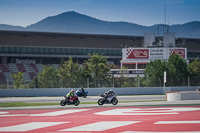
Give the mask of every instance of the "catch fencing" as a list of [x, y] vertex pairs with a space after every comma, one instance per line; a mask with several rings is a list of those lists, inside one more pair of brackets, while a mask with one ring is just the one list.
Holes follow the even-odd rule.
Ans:
[[[137, 87], [119, 88], [83, 88], [88, 91], [88, 95], [91, 96], [96, 96], [105, 92], [111, 89], [118, 95], [163, 95], [167, 92], [172, 91], [194, 91], [199, 87], [195, 86], [197, 87]], [[40, 88], [42, 89], [0, 89], [0, 97], [29, 97], [48, 96], [63, 96], [67, 94], [71, 89], [77, 90], [81, 88], [48, 88], [44, 89]]]
[[[87, 88], [104, 88], [102, 87], [111, 88], [130, 87], [174, 87], [178, 86], [187, 87], [196, 86], [200, 86], [200, 77], [177, 77], [172, 79], [167, 79], [167, 81], [164, 85], [164, 79], [162, 78], [157, 78], [153, 80], [152, 80], [148, 83], [147, 81], [149, 80], [146, 80], [140, 77], [135, 78], [119, 77], [117, 77], [117, 78], [112, 76], [102, 80], [98, 80], [98, 82], [95, 82], [95, 80], [91, 78], [86, 78], [75, 80], [77, 81], [72, 83], [69, 81], [62, 81], [62, 83], [59, 79], [55, 79], [46, 83], [46, 86], [42, 86], [36, 81], [25, 81], [20, 89], [27, 88], [82, 88], [80, 87]], [[8, 82], [1, 82], [0, 80], [0, 89], [13, 89], [14, 87], [13, 80], [12, 82], [8, 80], [6, 81]]]

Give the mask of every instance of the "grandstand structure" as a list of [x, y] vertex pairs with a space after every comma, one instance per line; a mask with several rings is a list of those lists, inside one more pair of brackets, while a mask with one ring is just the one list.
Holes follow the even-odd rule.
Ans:
[[[122, 49], [130, 47], [135, 48], [144, 47], [144, 37], [142, 36], [107, 35], [93, 34], [78, 34], [64, 33], [42, 32], [16, 31], [0, 31], [0, 84], [4, 84], [8, 82], [13, 82], [13, 78], [11, 76], [12, 73], [21, 72], [25, 73], [23, 78], [27, 81], [31, 81], [39, 72], [43, 70], [43, 65], [51, 65], [58, 69], [61, 59], [68, 60], [69, 57], [73, 57], [73, 61], [76, 61], [81, 64], [87, 59], [89, 58], [89, 54], [97, 53], [102, 54], [107, 57], [110, 64], [114, 64], [120, 68], [120, 62], [122, 59]], [[182, 38], [176, 38], [175, 43], [176, 47], [183, 47], [187, 48], [187, 60], [193, 60], [197, 57], [200, 57], [200, 39]], [[161, 37], [156, 37], [157, 41]]]

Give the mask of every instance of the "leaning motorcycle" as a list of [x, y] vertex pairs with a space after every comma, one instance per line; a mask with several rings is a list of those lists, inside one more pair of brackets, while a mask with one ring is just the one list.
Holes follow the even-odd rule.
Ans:
[[81, 103], [80, 102], [77, 96], [75, 94], [72, 98], [71, 96], [69, 100], [68, 99], [65, 95], [64, 98], [65, 96], [65, 100], [61, 100], [60, 103], [61, 106], [69, 105], [73, 105], [77, 106]]
[[88, 94], [88, 91], [86, 91], [82, 92], [81, 90], [77, 90], [76, 93], [77, 96], [80, 97], [86, 98]]
[[98, 100], [98, 105], [109, 104], [113, 103], [111, 104], [116, 105], [118, 102], [117, 96], [115, 94], [112, 96], [108, 98], [105, 98], [107, 97], [103, 94], [98, 95], [100, 96], [103, 97]]

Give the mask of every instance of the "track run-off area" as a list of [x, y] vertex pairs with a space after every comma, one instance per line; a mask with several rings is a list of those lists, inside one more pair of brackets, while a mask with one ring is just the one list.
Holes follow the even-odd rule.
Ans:
[[77, 108], [69, 108], [55, 109], [45, 109], [11, 110], [0, 110], [0, 133], [17, 133], [21, 132], [38, 133], [166, 133], [170, 132], [183, 133], [200, 133], [200, 105], [196, 105], [186, 106], [182, 105], [180, 106], [148, 106], [126, 107], [120, 107], [116, 106], [110, 107], [99, 107]]

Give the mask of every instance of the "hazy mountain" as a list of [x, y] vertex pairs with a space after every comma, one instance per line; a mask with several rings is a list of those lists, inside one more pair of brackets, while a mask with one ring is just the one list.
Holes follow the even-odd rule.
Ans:
[[25, 28], [20, 26], [15, 26], [4, 24], [0, 24], [0, 30], [21, 30], [19, 31], [24, 30], [25, 30]]
[[[95, 34], [103, 34], [122, 35], [143, 36], [145, 32], [153, 32], [157, 31], [159, 26], [159, 33], [162, 33], [163, 30], [162, 25], [144, 26], [132, 23], [124, 22], [112, 22], [104, 21], [94, 18], [81, 14], [71, 11], [73, 12], [67, 12], [54, 16], [48, 17], [36, 23], [26, 27], [25, 28], [17, 26], [1, 25], [0, 23], [0, 30], [15, 30], [36, 31], [55, 32], [74, 33]], [[200, 21], [193, 21], [195, 22], [191, 22], [180, 25], [173, 25], [169, 26], [169, 31], [171, 32], [175, 32], [176, 37], [198, 38], [200, 38]]]
[[170, 31], [176, 32], [175, 33], [176, 35], [180, 37], [184, 37], [195, 38], [200, 38], [200, 21], [195, 21], [187, 23], [180, 25], [174, 25], [170, 26]]
[[121, 22], [109, 22], [100, 20], [84, 15], [74, 12], [67, 12], [56, 16], [50, 17], [48, 17], [35, 24], [31, 25], [26, 28], [27, 30], [36, 31], [34, 30], [45, 31], [65, 32], [72, 33], [80, 33], [99, 34], [110, 34], [129, 35], [143, 35], [141, 31], [142, 30], [144, 30], [144, 27], [142, 26], [131, 23]]

